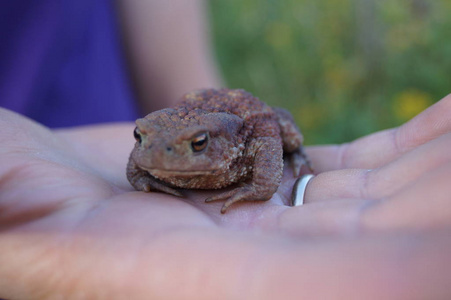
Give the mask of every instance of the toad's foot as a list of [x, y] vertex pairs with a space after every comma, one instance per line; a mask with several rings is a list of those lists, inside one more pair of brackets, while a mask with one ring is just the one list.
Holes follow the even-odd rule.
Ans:
[[148, 176], [143, 176], [132, 183], [133, 187], [137, 190], [146, 192], [157, 191], [162, 192], [173, 195], [179, 197], [184, 197], [181, 193], [176, 190], [161, 183], [152, 177]]
[[127, 167], [127, 178], [132, 186], [139, 191], [149, 192], [154, 191], [158, 191], [173, 195], [179, 197], [184, 197], [181, 193], [165, 184], [151, 175], [148, 171], [141, 169], [135, 162], [132, 158], [130, 158]]
[[308, 174], [312, 173], [313, 175], [314, 171], [311, 162], [305, 153], [303, 148], [301, 147], [290, 153], [291, 164], [293, 171], [294, 177], [299, 177], [304, 174]]
[[244, 201], [265, 201], [269, 200], [272, 196], [274, 192], [265, 193], [251, 184], [247, 184], [240, 187], [236, 188], [230, 191], [223, 193], [210, 197], [205, 200], [206, 204], [207, 203], [215, 201], [227, 200], [224, 204], [221, 209], [221, 213], [224, 214], [231, 205], [237, 202]]

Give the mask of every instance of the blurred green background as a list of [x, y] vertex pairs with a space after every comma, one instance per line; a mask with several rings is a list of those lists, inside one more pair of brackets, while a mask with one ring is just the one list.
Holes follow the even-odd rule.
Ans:
[[216, 55], [228, 86], [232, 88], [244, 88], [271, 105], [285, 107], [291, 111], [304, 134], [306, 144], [346, 142], [375, 131], [399, 125], [451, 92], [451, 0], [238, 0], [210, 0], [211, 22]]

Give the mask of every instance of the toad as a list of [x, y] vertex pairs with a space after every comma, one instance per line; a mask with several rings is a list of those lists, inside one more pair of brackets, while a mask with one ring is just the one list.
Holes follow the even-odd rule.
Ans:
[[134, 135], [136, 142], [127, 166], [127, 179], [136, 190], [145, 192], [156, 191], [163, 192], [177, 196], [183, 196], [178, 189], [219, 189], [235, 184], [233, 189], [208, 198], [204, 202], [225, 200], [220, 213], [224, 213], [233, 204], [240, 201], [268, 201], [276, 191], [281, 182], [283, 171], [283, 153], [290, 155], [294, 175], [299, 176], [304, 165], [311, 170], [310, 163], [302, 147], [303, 137], [288, 111], [268, 106], [250, 93], [243, 90], [217, 89], [205, 89], [188, 93], [183, 96], [180, 103], [174, 107], [153, 112], [137, 120]]

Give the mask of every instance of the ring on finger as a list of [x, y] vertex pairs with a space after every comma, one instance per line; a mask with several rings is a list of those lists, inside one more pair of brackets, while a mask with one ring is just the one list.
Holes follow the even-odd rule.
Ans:
[[304, 204], [305, 192], [308, 184], [310, 180], [314, 177], [316, 177], [312, 174], [308, 174], [302, 176], [295, 181], [292, 192], [291, 201], [291, 206], [300, 206]]

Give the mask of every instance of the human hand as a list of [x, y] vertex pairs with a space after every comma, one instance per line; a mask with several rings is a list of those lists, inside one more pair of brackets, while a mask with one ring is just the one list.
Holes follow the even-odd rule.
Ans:
[[[186, 200], [159, 193], [147, 194], [133, 191], [126, 181], [124, 168], [133, 143], [132, 125], [118, 125], [51, 132], [7, 111], [1, 111], [0, 202], [0, 297], [8, 298], [87, 297], [106, 298], [269, 298], [336, 297], [379, 298], [390, 295], [403, 297], [445, 295], [451, 277], [446, 261], [451, 246], [449, 220], [449, 202], [445, 201], [450, 189], [442, 183], [450, 173], [449, 158], [444, 149], [450, 142], [450, 98], [443, 100], [401, 128], [399, 135], [401, 151], [390, 147], [389, 132], [376, 134], [341, 148], [347, 154], [339, 166], [339, 147], [318, 147], [309, 150], [316, 169], [322, 173], [310, 182], [306, 196], [307, 205], [293, 208], [285, 206], [293, 179], [287, 179], [274, 197], [267, 203], [245, 203], [234, 206], [225, 216], [218, 213], [221, 203], [203, 204], [208, 192], [189, 192]], [[403, 191], [418, 194], [418, 187], [431, 188], [431, 182], [435, 189], [441, 189], [441, 197], [430, 196], [435, 205], [403, 198]], [[364, 176], [391, 179], [382, 191], [387, 194], [374, 194], [381, 180], [367, 181], [368, 194], [360, 194]], [[405, 212], [415, 212], [419, 210], [430, 209], [419, 224]], [[397, 174], [408, 166], [414, 166], [417, 172], [405, 171], [410, 177]], [[365, 171], [342, 169], [347, 167], [373, 169], [369, 174]], [[385, 143], [381, 148], [373, 155], [370, 150]], [[421, 185], [421, 176], [426, 176], [427, 185]]]
[[[329, 215], [328, 222], [323, 218], [321, 222], [323, 226], [321, 230], [338, 232], [347, 230], [358, 231], [373, 231], [410, 229], [436, 229], [451, 223], [451, 150], [451, 96], [448, 96], [400, 127], [379, 132], [357, 140], [349, 144], [334, 146], [311, 147], [309, 153], [316, 163], [316, 167], [320, 174], [311, 181], [306, 193], [305, 202], [313, 204], [300, 209], [302, 215], [296, 220], [297, 224], [290, 224], [291, 228], [306, 230], [309, 226], [305, 223], [314, 224], [312, 218]], [[347, 213], [330, 213], [328, 209], [333, 210], [339, 208]], [[335, 203], [325, 203], [331, 200]]]

